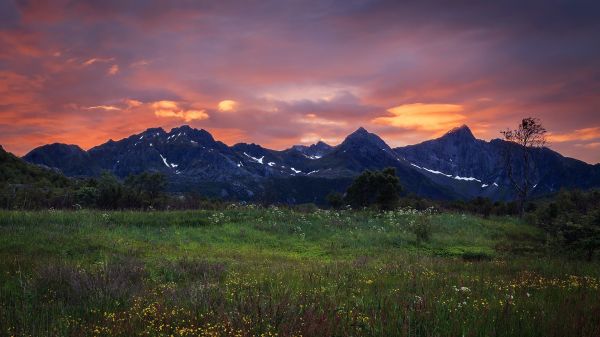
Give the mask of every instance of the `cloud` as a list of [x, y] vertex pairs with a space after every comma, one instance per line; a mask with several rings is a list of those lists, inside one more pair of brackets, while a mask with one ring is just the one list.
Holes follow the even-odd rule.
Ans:
[[314, 144], [320, 141], [322, 141], [331, 145], [332, 144], [336, 144], [340, 142], [340, 138], [336, 137], [328, 138], [324, 138], [319, 135], [320, 134], [312, 133], [307, 133], [302, 135], [299, 141], [300, 143], [305, 144]]
[[176, 102], [172, 101], [164, 100], [160, 100], [162, 101], [157, 101], [153, 103], [152, 102], [152, 107], [156, 109], [157, 110], [173, 110], [178, 109], [178, 106]]
[[96, 63], [106, 63], [114, 61], [114, 57], [110, 57], [112, 58], [92, 58], [87, 60], [82, 63], [83, 66], [88, 66], [92, 65]]
[[[405, 2], [388, 0], [374, 1], [223, 1], [219, 2], [143, 0], [128, 1], [58, 0], [54, 1], [9, 1], [0, 13], [0, 122], [22, 131], [21, 136], [0, 131], [0, 143], [38, 145], [41, 140], [93, 145], [99, 140], [127, 135], [143, 126], [174, 126], [187, 118], [205, 118], [201, 126], [220, 132], [216, 137], [230, 141], [250, 141], [280, 149], [298, 142], [304, 135], [313, 134], [329, 138], [341, 137], [361, 125], [382, 135], [390, 144], [412, 144], [466, 122], [483, 139], [498, 137], [498, 130], [513, 124], [525, 114], [538, 116], [561, 141], [572, 131], [600, 125], [600, 95], [600, 44], [596, 43], [599, 29], [598, 2], [577, 0], [557, 2], [533, 1], [459, 2], [449, 7], [442, 1]], [[575, 145], [591, 141], [551, 143], [563, 153], [592, 162], [599, 159], [597, 152]], [[409, 106], [413, 103], [459, 103], [463, 109], [438, 114]], [[165, 100], [176, 102], [177, 107], [156, 109], [169, 117], [157, 117], [151, 103]], [[243, 105], [219, 108], [219, 100], [233, 97]], [[92, 113], [84, 108], [103, 105], [121, 108], [123, 113], [99, 109]], [[87, 129], [67, 137], [75, 122]], [[119, 60], [115, 77], [106, 75]], [[404, 106], [403, 111], [386, 108]]]
[[552, 142], [565, 142], [587, 140], [591, 140], [600, 138], [600, 127], [593, 127], [589, 128], [578, 129], [572, 132], [555, 134], [549, 134], [548, 140]]
[[424, 131], [433, 131], [438, 132], [445, 131], [451, 128], [459, 125], [463, 123], [467, 120], [467, 116], [463, 114], [463, 106], [454, 104], [435, 104], [414, 103], [410, 104], [406, 104], [393, 107], [387, 110], [392, 116], [386, 116], [378, 117], [372, 120], [373, 124], [386, 125], [400, 128]]
[[115, 64], [111, 66], [108, 71], [107, 74], [113, 76], [111, 75], [116, 75], [119, 71], [119, 66]]
[[143, 102], [133, 99], [125, 99], [124, 102], [129, 108], [133, 108], [141, 106], [143, 103]]
[[207, 114], [205, 110], [196, 110], [192, 109], [186, 110], [179, 107], [177, 102], [165, 100], [152, 103], [151, 106], [154, 110], [154, 114], [158, 117], [171, 118], [176, 118], [184, 120], [185, 122], [189, 122], [195, 120], [204, 120], [209, 118], [208, 112]]
[[596, 149], [600, 148], [600, 142], [591, 142], [593, 143], [581, 144], [575, 144], [576, 147], [579, 147], [589, 149]]
[[[315, 115], [325, 119], [346, 121], [359, 119], [363, 120], [367, 119], [376, 112], [380, 112], [382, 109], [372, 105], [365, 104], [354, 94], [348, 91], [333, 91], [319, 91], [317, 96], [313, 97], [314, 92], [307, 91], [307, 98], [301, 99], [284, 100], [280, 98], [267, 99], [266, 103], [273, 106], [275, 111], [281, 111], [290, 114], [297, 114], [305, 117]], [[295, 94], [300, 95], [301, 91]]]
[[342, 120], [334, 120], [322, 118], [316, 115], [316, 114], [311, 113], [303, 116], [297, 119], [297, 121], [301, 123], [308, 124], [327, 126], [340, 126], [347, 125], [347, 122]]
[[237, 110], [239, 103], [233, 100], [223, 100], [218, 103], [218, 110], [222, 112], [234, 112]]
[[99, 109], [109, 111], [115, 111], [120, 110], [122, 109], [115, 106], [105, 105], [100, 105], [98, 106], [92, 106], [85, 108], [89, 110]]
[[209, 118], [209, 116], [206, 112], [205, 110], [187, 110], [182, 112], [183, 114], [183, 118], [181, 118], [187, 122], [194, 120], [203, 120]]
[[143, 59], [131, 63], [131, 67], [142, 67], [150, 64], [150, 61]]
[[11, 58], [16, 58], [23, 61], [23, 57], [38, 57], [43, 56], [45, 52], [40, 45], [40, 41], [42, 34], [28, 30], [0, 30], [0, 59]]

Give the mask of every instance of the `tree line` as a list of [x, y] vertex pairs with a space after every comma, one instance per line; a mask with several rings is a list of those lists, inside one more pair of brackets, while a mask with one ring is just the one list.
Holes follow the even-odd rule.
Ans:
[[106, 172], [97, 177], [82, 179], [73, 179], [54, 181], [46, 177], [30, 183], [16, 183], [0, 182], [0, 208], [7, 209], [78, 209], [87, 208], [113, 210], [129, 209], [146, 210], [191, 209], [210, 209], [219, 208], [226, 203], [222, 200], [210, 199], [199, 194], [191, 192], [179, 195], [168, 193], [167, 189], [168, 183], [167, 179], [162, 173], [154, 172], [147, 172], [131, 175], [121, 180], [110, 173]]

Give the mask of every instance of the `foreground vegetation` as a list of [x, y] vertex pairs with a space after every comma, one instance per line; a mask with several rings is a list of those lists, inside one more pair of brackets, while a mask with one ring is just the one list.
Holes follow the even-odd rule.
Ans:
[[364, 336], [600, 336], [600, 270], [598, 263], [568, 259], [554, 255], [542, 230], [509, 217], [482, 218], [469, 215], [407, 209], [386, 212], [354, 211], [293, 210], [234, 205], [222, 211], [122, 212], [83, 211], [2, 211], [0, 219], [0, 336], [17, 336]]

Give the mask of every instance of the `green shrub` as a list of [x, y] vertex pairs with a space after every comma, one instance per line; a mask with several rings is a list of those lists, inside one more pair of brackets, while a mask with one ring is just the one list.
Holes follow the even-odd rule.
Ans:
[[575, 254], [584, 257], [588, 260], [592, 260], [599, 249], [600, 251], [600, 191], [580, 191], [576, 190], [568, 191], [563, 190], [556, 195], [552, 201], [538, 207], [536, 211], [529, 216], [528, 220], [545, 230], [548, 235], [548, 243], [557, 246], [570, 254]]
[[344, 197], [341, 193], [337, 192], [332, 192], [327, 195], [326, 199], [330, 206], [334, 209], [341, 209], [344, 205]]
[[400, 188], [399, 179], [394, 168], [386, 168], [381, 171], [373, 171], [365, 170], [362, 174], [355, 178], [352, 184], [346, 192], [345, 201], [352, 206], [353, 209], [360, 209], [374, 205], [383, 210], [390, 210], [398, 207]]
[[412, 232], [416, 235], [417, 241], [418, 243], [425, 242], [429, 242], [431, 238], [432, 232], [431, 217], [428, 215], [423, 215], [417, 217], [411, 224], [410, 228]]

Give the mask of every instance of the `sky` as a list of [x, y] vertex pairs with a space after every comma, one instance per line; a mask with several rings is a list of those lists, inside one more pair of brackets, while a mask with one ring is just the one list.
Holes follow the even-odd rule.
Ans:
[[101, 0], [0, 0], [0, 145], [19, 156], [40, 145], [57, 142], [75, 144], [87, 149], [111, 139], [117, 140], [152, 127], [171, 128], [185, 124], [210, 131], [215, 138], [229, 144], [251, 141], [276, 150], [321, 140], [335, 145], [360, 126], [381, 136], [391, 146], [403, 146], [438, 137], [453, 127], [467, 124], [478, 139], [501, 138], [499, 131], [516, 126], [520, 118], [538, 117], [549, 131], [549, 146], [562, 154], [592, 163], [600, 163], [600, 1], [525, 1], [521, 0], [487, 1], [246, 0], [234, 1]]

